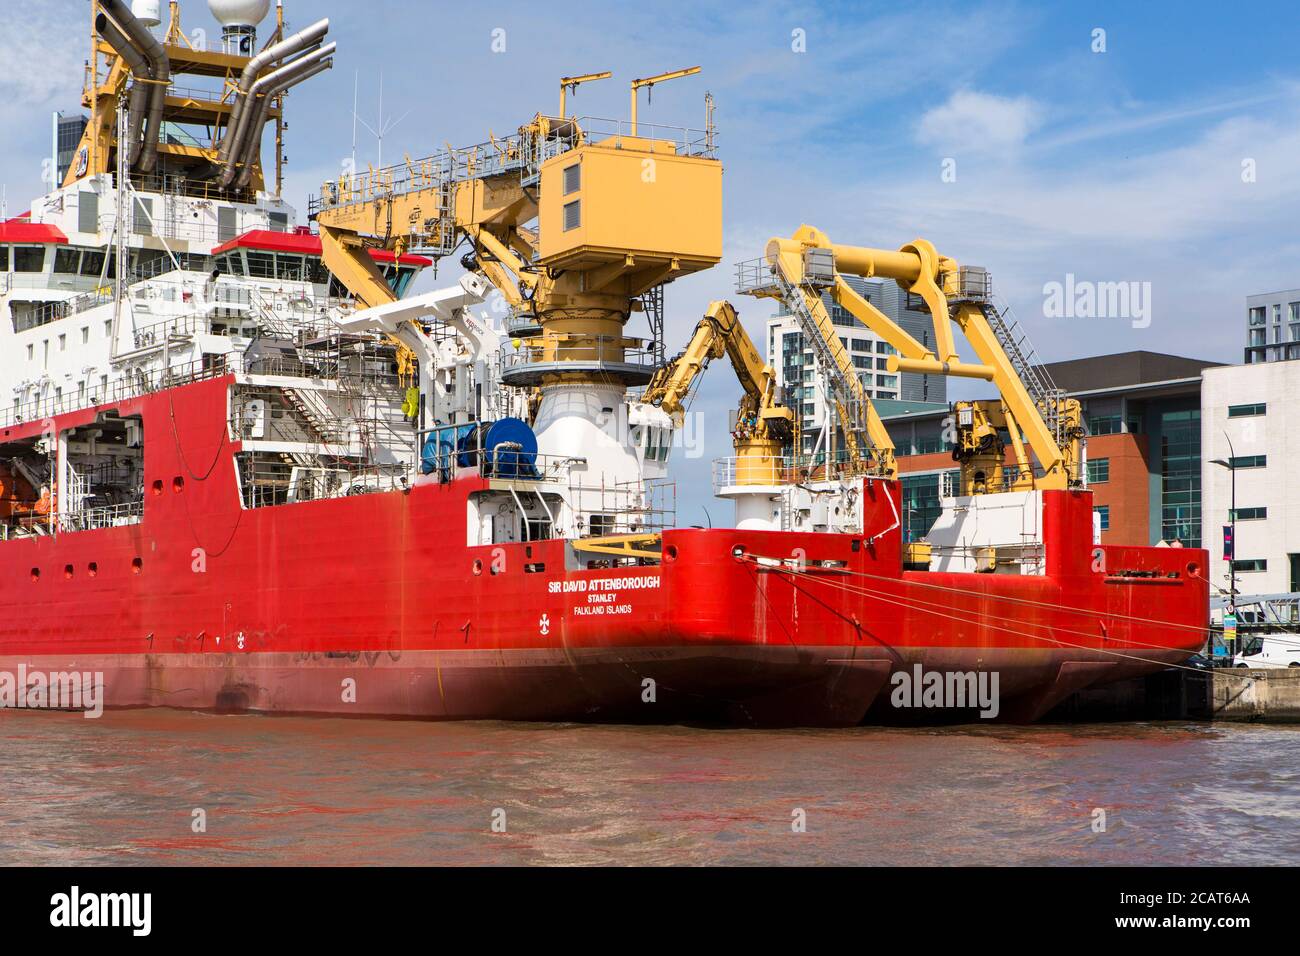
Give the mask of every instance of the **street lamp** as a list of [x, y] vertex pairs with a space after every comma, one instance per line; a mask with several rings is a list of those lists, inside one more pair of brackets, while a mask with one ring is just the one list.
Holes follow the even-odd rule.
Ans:
[[1235, 618], [1236, 612], [1235, 601], [1237, 594], [1236, 567], [1236, 531], [1235, 527], [1237, 514], [1235, 494], [1235, 482], [1236, 460], [1235, 451], [1225, 431], [1224, 435], [1229, 447], [1230, 455], [1228, 460], [1220, 459], [1213, 459], [1209, 463], [1225, 467], [1229, 472], [1231, 477], [1230, 500], [1230, 526], [1232, 530], [1232, 551], [1229, 559], [1230, 581], [1230, 588], [1228, 610]]

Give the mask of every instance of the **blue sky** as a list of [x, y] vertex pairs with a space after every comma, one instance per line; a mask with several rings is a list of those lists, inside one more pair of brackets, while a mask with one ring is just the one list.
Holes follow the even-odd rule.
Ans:
[[[382, 69], [387, 112], [401, 118], [384, 143], [387, 158], [428, 155], [447, 141], [463, 146], [512, 129], [538, 111], [555, 110], [559, 75], [611, 69], [616, 78], [584, 87], [572, 105], [576, 113], [624, 119], [630, 78], [699, 63], [704, 73], [658, 87], [642, 121], [701, 126], [705, 89], [716, 97], [725, 193], [725, 264], [668, 288], [670, 347], [682, 342], [710, 299], [732, 295], [730, 262], [758, 255], [766, 238], [812, 222], [840, 241], [893, 248], [920, 235], [957, 260], [987, 266], [1043, 357], [1052, 360], [1137, 348], [1240, 362], [1246, 294], [1300, 286], [1296, 221], [1300, 198], [1300, 17], [1291, 4], [1127, 3], [575, 3], [487, 5], [289, 0], [287, 10], [293, 29], [329, 15], [340, 50], [335, 67], [290, 97], [288, 200], [303, 208], [306, 194], [337, 174], [350, 149], [353, 80], [360, 70], [361, 116], [374, 124]], [[89, 5], [81, 0], [51, 0], [0, 34], [0, 182], [7, 183], [11, 215], [39, 191], [40, 158], [48, 152], [49, 111], [77, 108]], [[1043, 286], [1070, 273], [1083, 280], [1151, 282], [1152, 322], [1142, 329], [1123, 319], [1064, 319], [1045, 316]], [[728, 453], [725, 410], [737, 397], [731, 374], [719, 365], [710, 372], [695, 405], [706, 417], [707, 458]], [[685, 523], [698, 522], [708, 461], [679, 461]], [[202, 2], [187, 0], [184, 25], [216, 30]], [[752, 334], [761, 335], [766, 306], [738, 302]], [[363, 129], [357, 152], [362, 163], [374, 160], [374, 141]], [[939, 177], [944, 158], [956, 162], [956, 182]], [[491, 51], [495, 29], [505, 30], [505, 52]], [[1097, 28], [1105, 30], [1106, 52], [1091, 51]], [[806, 36], [806, 53], [791, 49], [795, 30]], [[1254, 182], [1242, 182], [1242, 163], [1254, 164]]]

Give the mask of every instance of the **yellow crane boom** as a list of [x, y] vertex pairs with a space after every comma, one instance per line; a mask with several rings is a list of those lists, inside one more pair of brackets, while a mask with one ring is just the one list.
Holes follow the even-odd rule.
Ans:
[[[896, 349], [888, 360], [888, 371], [972, 377], [992, 381], [1001, 398], [995, 403], [967, 403], [978, 408], [964, 424], [959, 405], [957, 455], [964, 468], [964, 485], [973, 486], [966, 462], [980, 456], [981, 465], [988, 466], [990, 445], [987, 436], [991, 429], [1001, 452], [1000, 430], [1007, 430], [1018, 461], [1016, 487], [1024, 487], [1026, 472], [1036, 488], [1064, 488], [1078, 483], [1083, 433], [1078, 402], [1038, 386], [1032, 395], [1025, 379], [1034, 375], [1019, 355], [1008, 354], [1014, 347], [992, 322], [987, 273], [979, 267], [961, 267], [956, 261], [938, 254], [930, 243], [917, 239], [896, 251], [835, 244], [821, 231], [804, 224], [791, 238], [774, 238], [768, 242], [765, 259], [780, 288], [777, 293], [805, 309], [850, 394], [857, 401], [856, 376], [821, 300], [820, 289], [827, 289], [835, 302]], [[919, 296], [933, 318], [936, 347], [930, 350], [850, 287], [843, 275], [892, 279], [903, 289]], [[873, 408], [866, 416], [868, 435], [878, 454], [893, 470], [893, 444]], [[966, 337], [979, 361], [974, 364], [961, 361], [957, 354], [953, 325]], [[1025, 447], [1032, 450], [1044, 474], [1034, 480]], [[1002, 490], [1001, 474], [983, 484], [984, 490]]]

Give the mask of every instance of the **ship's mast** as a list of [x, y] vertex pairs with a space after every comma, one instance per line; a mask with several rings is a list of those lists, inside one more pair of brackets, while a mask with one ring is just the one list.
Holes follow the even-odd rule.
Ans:
[[[110, 359], [116, 359], [121, 325], [121, 314], [126, 290], [128, 265], [127, 224], [129, 189], [129, 177], [127, 161], [127, 150], [119, 148], [116, 152], [117, 161], [115, 198], [116, 202], [113, 244], [114, 254], [113, 317], [110, 347]], [[118, 143], [124, 142], [128, 123], [123, 99], [117, 111]]]

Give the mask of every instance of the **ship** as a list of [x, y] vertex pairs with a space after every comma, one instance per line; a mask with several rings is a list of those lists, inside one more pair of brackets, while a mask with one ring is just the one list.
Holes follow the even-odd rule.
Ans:
[[[1205, 551], [1097, 544], [1080, 414], [1026, 357], [979, 268], [957, 264], [920, 239], [891, 250], [844, 244], [803, 225], [737, 267], [736, 293], [779, 302], [795, 314], [831, 385], [835, 419], [810, 455], [800, 454], [803, 424], [728, 300], [713, 302], [680, 352], [665, 348], [665, 288], [722, 261], [722, 173], [710, 96], [701, 130], [637, 123], [639, 92], [699, 72], [697, 67], [634, 80], [628, 120], [569, 116], [565, 97], [610, 73], [562, 77], [558, 112], [539, 112], [510, 135], [387, 168], [347, 171], [309, 200], [305, 224], [281, 195], [287, 93], [329, 69], [339, 53], [325, 20], [293, 32], [265, 0], [211, 0], [221, 47], [182, 27], [180, 4], [91, 0], [92, 48], [83, 86], [88, 122], [64, 177], [24, 215], [0, 222], [0, 370], [0, 673], [94, 673], [107, 708], [166, 707], [224, 712], [438, 719], [573, 720], [839, 726], [892, 717], [923, 698], [897, 692], [907, 679], [996, 676], [1002, 719], [1035, 720], [1073, 691], [1179, 664], [1203, 645], [1208, 618]], [[992, 381], [1000, 398], [954, 406], [952, 446], [962, 474], [923, 540], [905, 541], [897, 466], [887, 431], [857, 381], [825, 307], [828, 296], [893, 345], [890, 368]], [[741, 385], [730, 454], [714, 463], [714, 492], [735, 506], [735, 527], [679, 527], [670, 465], [698, 376], [725, 358]], [[893, 279], [935, 319], [933, 344], [919, 343], [853, 292], [850, 275]], [[419, 293], [444, 260], [462, 274]], [[957, 358], [956, 332], [973, 344], [977, 362]], [[968, 710], [937, 694], [938, 710]]]

